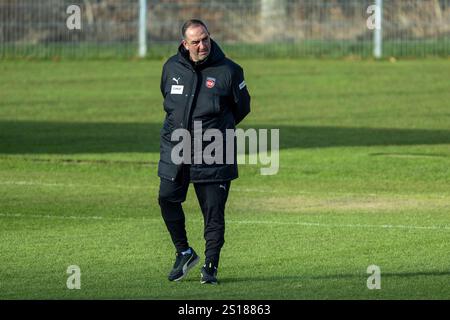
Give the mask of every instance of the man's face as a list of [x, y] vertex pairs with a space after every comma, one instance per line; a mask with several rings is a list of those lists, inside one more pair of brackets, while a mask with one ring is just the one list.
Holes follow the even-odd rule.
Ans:
[[183, 41], [184, 46], [189, 52], [191, 60], [195, 62], [203, 60], [209, 55], [211, 48], [211, 44], [209, 35], [205, 28], [197, 25], [198, 26], [192, 26], [187, 29], [185, 34], [185, 38]]

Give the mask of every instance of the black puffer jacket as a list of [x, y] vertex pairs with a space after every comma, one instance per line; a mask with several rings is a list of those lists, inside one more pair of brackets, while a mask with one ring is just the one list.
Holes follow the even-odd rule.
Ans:
[[[161, 89], [164, 99], [164, 108], [166, 116], [161, 132], [160, 147], [160, 159], [158, 169], [158, 177], [174, 181], [181, 169], [181, 165], [174, 164], [171, 159], [172, 148], [180, 142], [171, 140], [171, 135], [174, 130], [180, 128], [189, 130], [193, 138], [194, 121], [202, 121], [202, 132], [208, 129], [217, 129], [222, 132], [224, 141], [223, 154], [223, 163], [206, 164], [203, 160], [201, 164], [195, 164], [193, 156], [194, 147], [192, 143], [190, 174], [190, 182], [201, 182], [226, 181], [238, 178], [238, 173], [235, 148], [233, 164], [226, 164], [226, 129], [235, 129], [235, 125], [242, 121], [250, 111], [250, 97], [244, 79], [243, 69], [238, 65], [226, 57], [218, 45], [211, 38], [211, 50], [207, 59], [198, 65], [190, 61], [188, 52], [181, 44], [178, 50], [178, 54], [173, 56], [164, 64], [161, 81]], [[203, 142], [202, 149], [203, 149], [212, 142]]]

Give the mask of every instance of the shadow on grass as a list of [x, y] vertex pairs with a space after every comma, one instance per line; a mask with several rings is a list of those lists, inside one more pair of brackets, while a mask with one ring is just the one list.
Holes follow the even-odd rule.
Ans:
[[[160, 131], [162, 124], [156, 123], [102, 123], [23, 121], [0, 121], [0, 154], [47, 154], [106, 153], [139, 152], [159, 152], [159, 143]], [[369, 146], [450, 144], [450, 130], [400, 129], [376, 128], [336, 127], [327, 126], [319, 127], [277, 125], [259, 125], [254, 129], [280, 128], [280, 149], [299, 148], [318, 148], [348, 146]], [[250, 129], [244, 125], [243, 129]]]
[[[370, 274], [336, 274], [334, 275], [326, 275], [312, 276], [304, 275], [292, 276], [288, 275], [284, 276], [275, 276], [233, 277], [228, 277], [220, 278], [219, 281], [223, 283], [246, 282], [253, 282], [257, 281], [261, 282], [284, 281], [294, 281], [299, 282], [307, 280], [329, 280], [350, 279], [355, 278], [362, 279], [366, 279]], [[424, 276], [428, 277], [431, 276], [450, 276], [450, 272], [432, 271], [424, 271], [422, 272], [409, 272], [387, 273], [383, 272], [382, 275], [383, 278], [387, 277], [391, 277], [410, 278]]]

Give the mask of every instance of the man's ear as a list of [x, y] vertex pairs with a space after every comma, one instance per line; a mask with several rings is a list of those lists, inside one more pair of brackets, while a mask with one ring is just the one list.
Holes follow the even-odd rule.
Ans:
[[183, 45], [186, 50], [188, 50], [188, 46], [187, 41], [183, 39], [182, 42]]

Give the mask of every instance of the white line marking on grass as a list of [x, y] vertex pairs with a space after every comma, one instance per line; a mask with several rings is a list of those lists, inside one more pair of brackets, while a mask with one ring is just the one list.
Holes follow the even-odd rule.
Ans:
[[450, 226], [422, 226], [400, 225], [375, 225], [353, 224], [331, 224], [321, 223], [299, 222], [292, 222], [270, 221], [244, 221], [246, 220], [238, 221], [229, 221], [228, 219], [227, 223], [246, 224], [263, 224], [286, 225], [296, 225], [318, 227], [322, 227], [361, 228], [372, 228], [395, 229], [413, 229], [436, 230], [450, 230]]
[[57, 219], [64, 219], [85, 220], [99, 220], [103, 219], [103, 217], [97, 216], [85, 216], [87, 217], [79, 216], [66, 216], [46, 215], [25, 214], [8, 214], [0, 213], [0, 217], [15, 218], [36, 218]]
[[[256, 224], [279, 225], [295, 225], [311, 227], [342, 228], [367, 228], [396, 229], [406, 229], [429, 230], [450, 230], [450, 226], [445, 225], [443, 226], [423, 226], [401, 225], [394, 225], [388, 224], [380, 225], [366, 224], [368, 225], [360, 224], [332, 224], [322, 223], [300, 222], [294, 222], [296, 221], [289, 222], [261, 220], [257, 221], [249, 220], [227, 220], [226, 223], [239, 224]], [[11, 218], [35, 218], [71, 220], [106, 220], [104, 221], [112, 220], [117, 221], [132, 220], [162, 221], [162, 218], [134, 217], [120, 217], [116, 218], [112, 217], [90, 216], [67, 216], [23, 214], [10, 214], [0, 213], [0, 217]], [[203, 220], [192, 219], [191, 222], [198, 223], [202, 223]]]
[[150, 186], [137, 186], [119, 185], [107, 184], [103, 185], [87, 184], [81, 184], [59, 183], [47, 183], [31, 181], [1, 181], [0, 185], [18, 185], [31, 186], [54, 187], [67, 187], [84, 188], [88, 187], [101, 188], [126, 189], [154, 189], [158, 186], [148, 185]]
[[50, 183], [45, 183], [29, 181], [2, 181], [1, 183], [0, 181], [0, 185], [30, 185], [30, 186], [34, 185], [41, 186], [61, 187], [72, 186], [76, 186], [74, 185], [68, 184]]
[[[98, 188], [129, 189], [159, 189], [159, 180], [157, 184], [150, 184], [146, 186], [136, 186], [122, 185], [106, 184], [102, 185], [92, 184], [81, 184], [59, 183], [47, 183], [35, 181], [1, 181], [0, 185], [38, 186], [47, 187], [75, 187], [84, 188], [89, 187]], [[240, 192], [256, 192], [263, 193], [274, 192], [274, 190], [268, 189], [268, 190], [252, 188], [233, 188], [233, 187], [229, 190]], [[306, 194], [308, 192], [299, 192], [295, 194], [300, 194], [302, 193]]]
[[142, 217], [113, 217], [91, 216], [70, 216], [48, 215], [24, 214], [16, 214], [0, 213], [0, 217], [11, 218], [34, 218], [45, 219], [68, 220], [94, 220], [115, 221], [136, 220], [162, 221], [162, 219]]
[[[102, 185], [94, 184], [81, 184], [59, 183], [47, 183], [32, 181], [0, 181], [0, 185], [7, 185], [26, 186], [49, 187], [72, 188], [90, 188], [113, 189], [131, 189], [135, 190], [139, 189], [148, 190], [154, 190], [159, 189], [159, 180], [157, 184], [150, 184], [146, 186], [138, 186], [122, 185], [106, 184]], [[230, 188], [231, 192], [241, 192], [264, 193], [273, 193], [273, 190], [269, 190], [249, 188]], [[306, 194], [306, 192], [300, 192], [294, 194]]]

